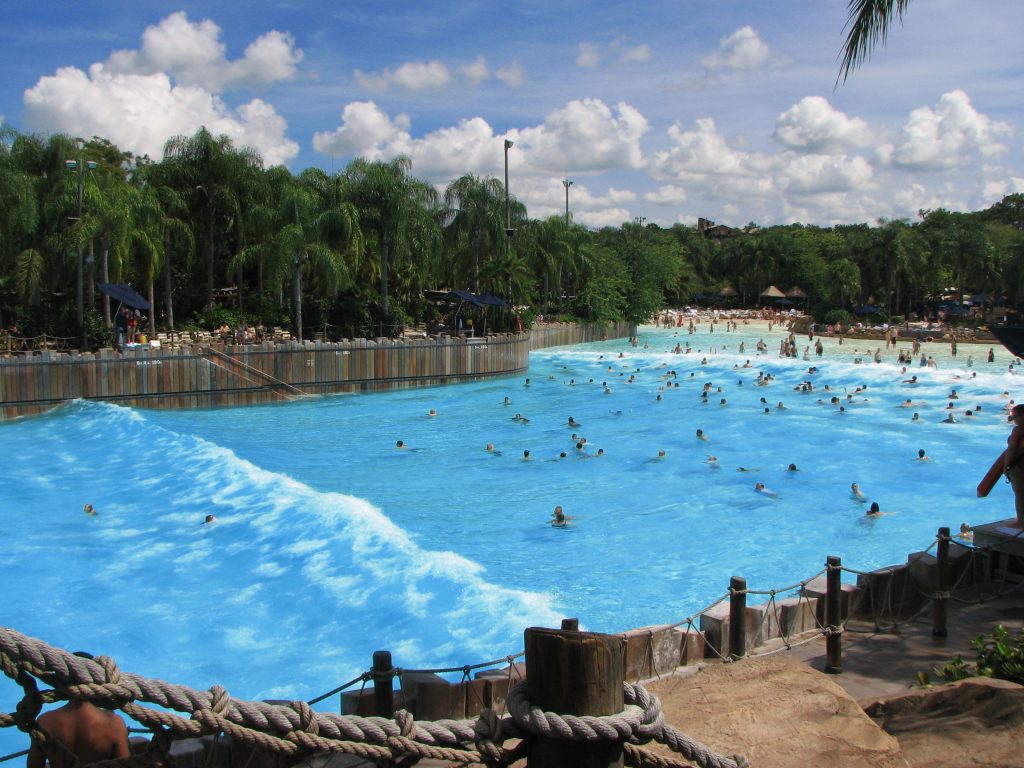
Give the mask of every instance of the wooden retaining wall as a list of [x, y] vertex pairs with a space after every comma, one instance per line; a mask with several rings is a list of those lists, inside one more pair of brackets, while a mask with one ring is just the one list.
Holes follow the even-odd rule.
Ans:
[[122, 354], [111, 349], [86, 354], [47, 351], [0, 356], [0, 418], [6, 419], [43, 412], [72, 399], [95, 399], [134, 407], [168, 409], [245, 405], [289, 400], [297, 396], [347, 392], [365, 392], [436, 385], [515, 374], [528, 368], [529, 350], [634, 335], [636, 326], [624, 323], [611, 325], [545, 324], [528, 333], [495, 335], [484, 338], [358, 339], [339, 342], [269, 342], [259, 345], [187, 345], [172, 349], [141, 346]]
[[[732, 647], [731, 604], [726, 599], [703, 612], [688, 623], [648, 626], [615, 634], [624, 642], [624, 676], [629, 682], [650, 679], [670, 674], [679, 667], [748, 654]], [[940, 582], [941, 559], [926, 552], [914, 552], [902, 564], [858, 574], [855, 581], [841, 582], [838, 623], [851, 619], [869, 627], [908, 622], [939, 595], [933, 591]], [[396, 708], [400, 705], [410, 709], [418, 720], [476, 717], [488, 701], [498, 708], [504, 704], [510, 685], [527, 678], [524, 663], [486, 669], [457, 681], [449, 681], [435, 673], [404, 670], [400, 689], [394, 692]], [[744, 646], [755, 654], [776, 650], [784, 639], [795, 644], [821, 632], [826, 622], [826, 576], [807, 581], [792, 596], [761, 604], [747, 605], [737, 615], [742, 616]], [[948, 552], [948, 576], [962, 588], [987, 581], [993, 575], [991, 558], [972, 568], [970, 549], [957, 546]], [[342, 692], [340, 706], [342, 714], [376, 715], [372, 688]], [[823, 637], [816, 640], [824, 647], [828, 641]]]

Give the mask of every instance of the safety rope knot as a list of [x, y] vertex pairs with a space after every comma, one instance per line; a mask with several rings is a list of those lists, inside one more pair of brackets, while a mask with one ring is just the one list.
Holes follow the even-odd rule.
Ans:
[[210, 708], [213, 713], [219, 716], [224, 714], [232, 702], [226, 689], [223, 686], [215, 685], [210, 688], [211, 700]]
[[319, 723], [316, 714], [308, 704], [304, 701], [292, 701], [289, 705], [299, 714], [299, 724], [301, 729], [305, 732], [315, 736], [319, 735]]
[[112, 685], [119, 685], [121, 680], [121, 673], [116, 663], [111, 657], [104, 655], [100, 655], [93, 660], [103, 668], [105, 682]]
[[408, 739], [415, 739], [416, 729], [414, 716], [408, 710], [399, 710], [394, 713], [394, 719], [399, 728], [401, 738]]
[[20, 731], [30, 733], [36, 726], [36, 719], [41, 712], [44, 701], [34, 679], [23, 670], [18, 670], [17, 681], [24, 689], [24, 695], [17, 705], [13, 717], [14, 723]]

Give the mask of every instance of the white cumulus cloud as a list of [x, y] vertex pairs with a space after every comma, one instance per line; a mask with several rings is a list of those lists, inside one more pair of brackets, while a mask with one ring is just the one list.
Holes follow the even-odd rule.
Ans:
[[82, 136], [103, 135], [124, 150], [160, 159], [165, 141], [175, 135], [190, 135], [204, 125], [213, 133], [227, 135], [238, 146], [248, 146], [259, 152], [267, 166], [286, 163], [298, 155], [299, 145], [287, 138], [287, 123], [271, 104], [256, 98], [233, 109], [219, 97], [222, 91], [292, 79], [302, 56], [290, 35], [272, 31], [252, 42], [241, 59], [227, 60], [219, 26], [209, 20], [191, 22], [181, 11], [144, 30], [140, 49], [115, 51], [105, 62], [92, 64], [87, 73], [75, 67], [60, 68], [52, 75], [42, 77], [24, 93], [25, 123], [29, 129]]
[[490, 75], [490, 71], [483, 55], [478, 55], [476, 59], [470, 64], [462, 65], [459, 69], [460, 74], [472, 85], [478, 85], [488, 79]]
[[676, 185], [662, 185], [657, 189], [644, 195], [645, 200], [654, 204], [664, 206], [676, 206], [680, 205], [687, 200], [687, 194], [683, 187]]
[[772, 51], [761, 39], [756, 31], [749, 25], [738, 29], [729, 36], [722, 39], [718, 50], [702, 58], [701, 62], [709, 71], [741, 71], [754, 70], [772, 61]]
[[806, 96], [778, 117], [773, 135], [775, 139], [788, 148], [803, 152], [832, 154], [846, 152], [849, 148], [867, 146], [872, 139], [867, 123], [858, 118], [850, 118], [832, 107], [828, 100], [819, 96]]
[[899, 138], [891, 150], [891, 160], [894, 165], [915, 170], [947, 170], [966, 166], [978, 156], [989, 157], [1005, 152], [1006, 148], [998, 139], [1009, 132], [1009, 126], [992, 120], [974, 109], [967, 94], [959, 89], [942, 95], [935, 109], [924, 107], [913, 110], [902, 127]]
[[102, 66], [94, 66], [89, 75], [73, 66], [60, 69], [53, 75], [42, 78], [24, 94], [26, 124], [33, 130], [63, 132], [78, 136], [103, 135], [124, 150], [160, 159], [165, 141], [175, 135], [190, 135], [204, 125], [215, 134], [227, 134], [237, 146], [248, 146], [258, 151], [267, 166], [286, 163], [298, 154], [298, 144], [286, 138], [287, 124], [271, 105], [256, 98], [233, 111], [216, 96], [197, 86], [173, 85], [166, 72], [143, 75], [108, 73]]
[[648, 121], [639, 111], [625, 103], [619, 103], [614, 111], [600, 99], [584, 99], [570, 101], [566, 106], [547, 115], [542, 125], [522, 130], [519, 135], [529, 152], [531, 165], [539, 169], [549, 169], [556, 172], [560, 169], [571, 168], [581, 171], [593, 171], [641, 167], [643, 162], [640, 140], [649, 129]]
[[302, 51], [295, 48], [295, 41], [291, 35], [274, 30], [263, 35], [249, 45], [241, 59], [227, 60], [226, 47], [220, 40], [221, 28], [209, 19], [191, 23], [185, 13], [180, 11], [145, 29], [140, 50], [116, 50], [101, 67], [111, 74], [142, 75], [166, 72], [180, 85], [193, 85], [214, 92], [261, 85], [293, 78], [303, 57]]
[[332, 132], [316, 132], [313, 137], [313, 146], [320, 153], [331, 156], [350, 157], [360, 156], [371, 158], [379, 157], [383, 148], [398, 143], [409, 143], [409, 118], [402, 113], [393, 120], [372, 101], [351, 102], [345, 106], [341, 115], [341, 126]]
[[393, 86], [412, 92], [441, 89], [452, 81], [452, 71], [442, 62], [434, 60], [425, 62], [406, 62], [393, 70], [387, 69], [374, 73], [366, 73], [358, 69], [353, 72], [356, 80], [367, 89], [375, 91], [384, 91]]
[[525, 82], [526, 74], [522, 66], [517, 62], [500, 67], [495, 73], [496, 78], [510, 87], [519, 87]]
[[817, 195], [862, 190], [873, 178], [873, 170], [869, 163], [861, 157], [840, 157], [825, 155], [784, 155], [779, 158], [779, 170], [776, 175], [778, 186], [786, 193], [802, 195]]

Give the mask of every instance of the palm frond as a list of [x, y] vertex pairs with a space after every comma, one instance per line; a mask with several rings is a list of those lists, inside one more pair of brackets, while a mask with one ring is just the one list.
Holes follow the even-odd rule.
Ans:
[[901, 21], [911, 0], [850, 0], [848, 7], [849, 11], [848, 19], [844, 29], [847, 35], [843, 50], [837, 84], [840, 78], [845, 82], [849, 75], [870, 57], [876, 43], [885, 44], [889, 29], [894, 19]]

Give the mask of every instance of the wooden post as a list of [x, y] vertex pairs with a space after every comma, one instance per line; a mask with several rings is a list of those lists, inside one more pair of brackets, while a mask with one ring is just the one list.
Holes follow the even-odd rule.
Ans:
[[[625, 641], [621, 637], [576, 631], [539, 628], [528, 628], [525, 632], [527, 698], [535, 707], [562, 715], [581, 715], [604, 716], [622, 713], [624, 706]], [[528, 756], [529, 768], [562, 768], [567, 765], [583, 768], [621, 768], [623, 764], [623, 746], [621, 741], [584, 742], [538, 736], [532, 740]]]
[[377, 716], [391, 718], [394, 713], [393, 677], [394, 673], [391, 653], [387, 651], [375, 651], [373, 655], [372, 675], [374, 686], [374, 711]]
[[842, 674], [842, 637], [840, 633], [841, 625], [841, 560], [838, 556], [828, 556], [827, 560], [825, 620], [826, 628], [831, 631], [826, 638], [826, 662], [824, 672], [831, 674]]
[[937, 563], [936, 586], [937, 594], [933, 601], [933, 622], [932, 635], [936, 637], [947, 637], [947, 629], [948, 594], [951, 586], [950, 562], [949, 557], [950, 531], [949, 527], [939, 527], [938, 532], [937, 550], [936, 557]]
[[747, 584], [743, 577], [731, 577], [729, 589], [730, 599], [729, 655], [733, 659], [743, 658], [746, 654], [745, 618]]

